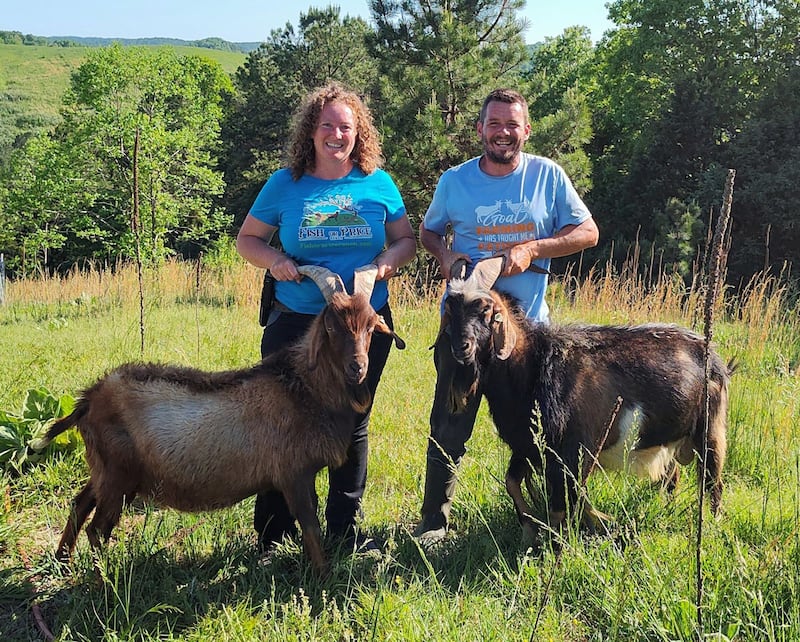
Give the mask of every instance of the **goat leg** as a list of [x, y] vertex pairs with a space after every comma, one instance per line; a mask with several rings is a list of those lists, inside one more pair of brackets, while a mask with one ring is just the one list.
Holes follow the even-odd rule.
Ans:
[[680, 468], [677, 459], [672, 459], [661, 477], [661, 487], [671, 496], [673, 495], [678, 485], [680, 477]]
[[88, 516], [96, 505], [96, 500], [91, 480], [90, 480], [73, 500], [69, 517], [56, 550], [56, 558], [62, 562], [66, 562], [70, 559], [75, 547], [78, 535]]
[[548, 523], [554, 529], [561, 529], [566, 521], [569, 508], [578, 509], [579, 490], [583, 483], [584, 475], [578, 472], [579, 464], [580, 443], [574, 437], [568, 441], [566, 438], [559, 448], [549, 448], [544, 460], [544, 477], [549, 505]]
[[530, 476], [531, 472], [530, 464], [523, 458], [511, 456], [505, 479], [506, 491], [512, 500], [523, 531], [522, 541], [524, 546], [531, 546], [535, 540], [536, 528], [532, 515], [534, 510], [525, 500], [522, 490], [522, 484], [524, 480], [531, 494]]
[[101, 497], [97, 502], [94, 516], [86, 530], [91, 546], [94, 550], [99, 550], [101, 543], [106, 543], [110, 540], [111, 534], [114, 528], [120, 521], [124, 501], [122, 496], [113, 495], [110, 499]]
[[582, 500], [581, 513], [581, 524], [589, 533], [594, 534], [600, 529], [604, 532], [608, 532], [608, 524], [613, 523], [614, 519], [610, 516], [594, 508], [589, 501], [587, 497]]
[[294, 480], [289, 489], [282, 490], [289, 510], [299, 523], [301, 531], [304, 550], [317, 574], [321, 577], [326, 576], [329, 569], [322, 545], [322, 532], [316, 508], [317, 500], [314, 482], [316, 474], [306, 472]]

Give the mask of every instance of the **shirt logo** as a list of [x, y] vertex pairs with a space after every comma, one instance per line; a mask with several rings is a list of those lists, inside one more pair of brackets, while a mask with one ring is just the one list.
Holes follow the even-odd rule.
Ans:
[[372, 230], [365, 220], [359, 213], [360, 207], [354, 204], [352, 196], [339, 194], [326, 197], [312, 203], [306, 203], [298, 233], [298, 240], [302, 242], [342, 242], [367, 241], [372, 238]]
[[476, 221], [476, 234], [478, 238], [478, 247], [479, 251], [495, 252], [517, 244], [536, 238], [536, 225], [532, 218], [527, 202], [514, 203], [509, 200], [497, 201], [492, 205], [475, 207]]

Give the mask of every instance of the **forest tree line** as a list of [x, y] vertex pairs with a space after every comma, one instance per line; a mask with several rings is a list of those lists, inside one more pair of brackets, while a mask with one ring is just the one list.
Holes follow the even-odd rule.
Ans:
[[529, 100], [532, 131], [526, 150], [556, 159], [567, 171], [598, 221], [602, 240], [582, 264], [626, 260], [635, 246], [643, 266], [654, 264], [690, 279], [719, 207], [728, 167], [736, 170], [728, 270], [731, 283], [742, 283], [764, 268], [783, 273], [800, 259], [800, 220], [796, 190], [800, 175], [800, 7], [795, 0], [615, 0], [607, 6], [614, 27], [594, 44], [586, 27], [577, 26], [535, 45], [524, 44], [523, 0], [370, 0], [371, 22], [343, 15], [337, 7], [311, 8], [295, 24], [273, 31], [231, 78], [214, 61], [161, 48], [111, 46], [92, 50], [72, 77], [56, 128], [20, 138], [9, 155], [0, 160], [0, 248], [13, 275], [65, 269], [87, 260], [111, 264], [140, 255], [151, 261], [170, 255], [194, 256], [228, 243], [267, 176], [283, 165], [291, 115], [305, 92], [333, 78], [365, 95], [383, 138], [385, 166], [399, 185], [415, 228], [424, 214], [442, 171], [481, 152], [474, 125], [483, 97], [501, 85], [519, 89]]

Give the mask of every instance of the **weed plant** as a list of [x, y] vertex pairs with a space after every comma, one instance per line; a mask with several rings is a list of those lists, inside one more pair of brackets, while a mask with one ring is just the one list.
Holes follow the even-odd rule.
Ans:
[[[722, 301], [715, 336], [720, 354], [740, 362], [732, 383], [723, 517], [705, 519], [701, 556], [703, 631], [696, 630], [697, 489], [694, 468], [687, 468], [676, 494], [670, 499], [644, 481], [597, 471], [587, 485], [595, 507], [617, 518], [612, 535], [590, 537], [572, 530], [543, 537], [527, 548], [503, 483], [508, 454], [483, 406], [459, 474], [451, 536], [442, 548], [426, 554], [410, 536], [421, 504], [429, 414], [435, 376], [430, 349], [438, 328], [437, 292], [422, 296], [408, 277], [391, 281], [396, 325], [409, 348], [392, 352], [376, 399], [371, 423], [370, 468], [363, 527], [385, 544], [381, 560], [354, 557], [329, 545], [333, 573], [323, 580], [315, 577], [297, 542], [285, 542], [269, 560], [259, 558], [252, 529], [252, 498], [229, 510], [191, 515], [139, 503], [126, 512], [110, 543], [94, 560], [83, 534], [69, 570], [60, 569], [52, 556], [72, 499], [88, 475], [81, 448], [18, 473], [3, 472], [0, 535], [0, 640], [41, 640], [49, 629], [57, 640], [290, 640], [595, 641], [710, 640], [795, 641], [800, 639], [800, 461], [798, 432], [800, 423], [800, 321], [779, 280], [766, 275], [735, 296], [729, 291]], [[16, 411], [29, 388], [44, 387], [56, 394], [74, 394], [110, 368], [140, 358], [221, 370], [251, 364], [258, 356], [257, 304], [261, 278], [258, 270], [230, 261], [204, 265], [170, 262], [146, 274], [144, 294], [145, 350], [141, 352], [137, 276], [129, 266], [76, 271], [64, 278], [41, 278], [8, 283], [6, 305], [0, 309], [0, 409]], [[553, 317], [558, 321], [633, 323], [661, 320], [697, 327], [703, 292], [664, 275], [646, 278], [605, 268], [581, 280], [568, 273], [552, 284]], [[324, 502], [327, 482], [323, 473], [317, 488]]]

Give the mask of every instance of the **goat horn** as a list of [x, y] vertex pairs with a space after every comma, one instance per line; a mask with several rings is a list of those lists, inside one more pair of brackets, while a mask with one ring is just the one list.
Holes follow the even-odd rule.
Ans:
[[454, 280], [457, 279], [462, 280], [465, 278], [467, 266], [467, 262], [465, 258], [460, 258], [455, 260], [452, 264], [450, 268], [450, 280]]
[[326, 302], [330, 302], [333, 294], [346, 292], [344, 285], [340, 276], [326, 268], [321, 266], [311, 265], [304, 265], [297, 268], [298, 272], [310, 278], [316, 283], [323, 295]]
[[357, 268], [354, 273], [354, 285], [353, 294], [363, 293], [369, 301], [371, 297], [377, 275], [378, 267], [374, 264], [370, 264]]
[[480, 288], [486, 290], [491, 289], [501, 272], [505, 261], [505, 257], [501, 255], [485, 259], [477, 262], [468, 280], [469, 282], [473, 282]]

